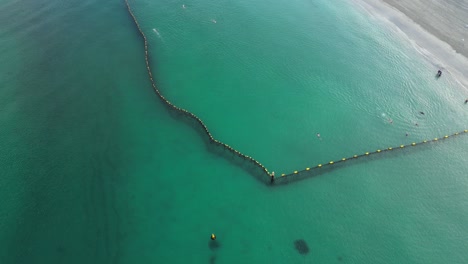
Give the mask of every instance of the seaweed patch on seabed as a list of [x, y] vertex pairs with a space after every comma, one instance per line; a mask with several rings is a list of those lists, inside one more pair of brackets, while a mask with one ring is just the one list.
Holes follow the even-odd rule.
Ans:
[[296, 249], [301, 255], [305, 255], [309, 253], [309, 248], [306, 242], [302, 239], [297, 239], [299, 240], [294, 241], [294, 244]]

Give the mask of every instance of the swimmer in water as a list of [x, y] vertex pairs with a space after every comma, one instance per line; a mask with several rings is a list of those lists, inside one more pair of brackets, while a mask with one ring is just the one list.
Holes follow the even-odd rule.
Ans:
[[210, 20], [214, 23], [216, 23], [218, 22], [214, 19]]
[[393, 124], [393, 120], [390, 118], [389, 117], [388, 122], [391, 124]]
[[184, 10], [186, 8], [185, 4], [183, 4], [182, 7]]
[[409, 133], [406, 133], [406, 136], [409, 136]]
[[468, 103], [468, 99], [466, 99], [464, 103], [467, 104]]
[[419, 112], [421, 115], [425, 115], [425, 113], [421, 111]]
[[317, 138], [320, 138], [321, 137], [320, 133], [318, 133], [316, 134]]

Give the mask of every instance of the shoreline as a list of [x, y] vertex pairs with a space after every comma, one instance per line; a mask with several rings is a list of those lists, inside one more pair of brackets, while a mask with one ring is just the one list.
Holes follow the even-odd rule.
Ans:
[[434, 36], [447, 43], [458, 53], [468, 58], [468, 42], [468, 31], [468, 4], [456, 3], [456, 0], [448, 0], [441, 2], [415, 0], [411, 1], [385, 0], [380, 0], [397, 9]]
[[[461, 14], [465, 11], [451, 0], [449, 2], [441, 4], [434, 3], [426, 5], [422, 0], [408, 0], [404, 1], [386, 0], [354, 0], [354, 2], [370, 14], [375, 15], [394, 25], [413, 45], [416, 51], [420, 53], [426, 60], [434, 66], [434, 72], [441, 68], [445, 74], [450, 74], [463, 88], [464, 93], [468, 92], [468, 53], [468, 16], [463, 23]], [[468, 4], [465, 9], [468, 13]]]

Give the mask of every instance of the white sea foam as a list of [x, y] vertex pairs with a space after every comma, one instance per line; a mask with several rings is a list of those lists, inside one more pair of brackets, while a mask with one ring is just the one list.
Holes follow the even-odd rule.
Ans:
[[[424, 59], [436, 68], [444, 70], [444, 74], [452, 77], [456, 83], [463, 87], [465, 91], [468, 90], [468, 72], [464, 69], [468, 68], [468, 58], [458, 53], [448, 44], [424, 29], [398, 10], [385, 3], [378, 0], [355, 0], [353, 1], [370, 15], [389, 23], [394, 31], [395, 30], [412, 45], [416, 52], [420, 54]], [[464, 38], [459, 41], [464, 42]]]
[[155, 28], [153, 28], [153, 32], [157, 34], [158, 37], [160, 37], [160, 35], [159, 31]]

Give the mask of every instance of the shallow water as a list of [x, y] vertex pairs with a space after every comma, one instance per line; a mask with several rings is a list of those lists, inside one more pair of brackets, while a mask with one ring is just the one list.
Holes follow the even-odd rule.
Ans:
[[[0, 166], [3, 170], [0, 215], [0, 258], [6, 263], [147, 263], [267, 263], [301, 262], [338, 263], [464, 263], [468, 257], [463, 243], [467, 233], [466, 161], [468, 137], [464, 136], [349, 163], [313, 177], [272, 188], [248, 172], [248, 166], [234, 162], [206, 143], [191, 123], [166, 109], [153, 92], [145, 70], [143, 44], [122, 1], [88, 1], [8, 1], [0, 5], [9, 26], [0, 29], [0, 49], [9, 63], [1, 65], [0, 77], [6, 84], [0, 91], [1, 110]], [[364, 152], [436, 137], [466, 129], [467, 114], [461, 98], [462, 90], [449, 74], [435, 81], [435, 69], [394, 29], [351, 4], [341, 3], [295, 1], [273, 5], [266, 1], [200, 2], [129, 0], [150, 42], [150, 55], [158, 87], [169, 100], [201, 117], [216, 138], [257, 159], [278, 175]], [[294, 242], [303, 238], [310, 251], [303, 256], [296, 250]], [[210, 243], [209, 235], [216, 232], [218, 247]]]

